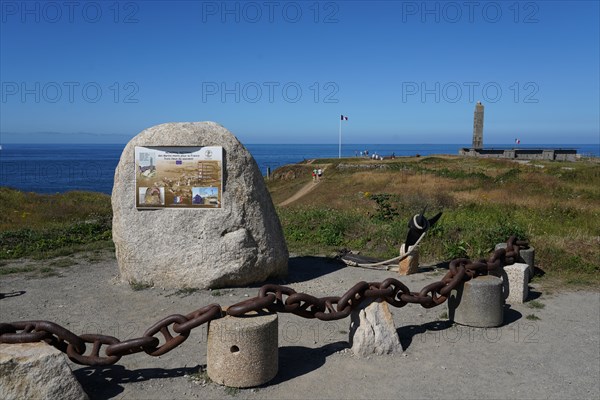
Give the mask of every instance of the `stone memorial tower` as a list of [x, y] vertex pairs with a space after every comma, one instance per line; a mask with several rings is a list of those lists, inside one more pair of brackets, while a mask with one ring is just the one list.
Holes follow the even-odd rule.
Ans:
[[481, 102], [477, 102], [474, 113], [473, 137], [472, 144], [472, 149], [481, 149], [483, 146], [483, 133], [484, 111], [484, 107]]

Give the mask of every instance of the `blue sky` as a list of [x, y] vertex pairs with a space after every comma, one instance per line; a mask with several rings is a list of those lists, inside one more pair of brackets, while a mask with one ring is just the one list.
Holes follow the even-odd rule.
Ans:
[[39, 2], [1, 1], [0, 70], [1, 91], [0, 142], [121, 142], [150, 126], [166, 122], [211, 120], [221, 123], [246, 143], [337, 143], [340, 113], [350, 117], [343, 125], [344, 143], [470, 143], [475, 102], [485, 103], [484, 143], [512, 143], [517, 136], [524, 143], [600, 143], [600, 9], [597, 1], [453, 2], [390, 1], [380, 2], [344, 1], [173, 2], [151, 1]]

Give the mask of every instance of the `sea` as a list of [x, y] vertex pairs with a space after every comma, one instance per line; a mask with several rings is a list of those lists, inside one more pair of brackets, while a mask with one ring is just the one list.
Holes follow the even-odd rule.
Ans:
[[[0, 186], [9, 187], [28, 192], [43, 193], [59, 193], [76, 190], [100, 192], [110, 194], [113, 186], [114, 173], [125, 144], [2, 144], [0, 152]], [[257, 163], [262, 174], [266, 175], [268, 170], [274, 171], [279, 166], [316, 158], [338, 158], [338, 144], [245, 144]], [[421, 155], [444, 154], [457, 155], [460, 148], [470, 146], [466, 144], [347, 144], [342, 146], [342, 158], [353, 157], [365, 151], [385, 156], [395, 155], [396, 157]], [[596, 144], [567, 145], [563, 144], [525, 145], [520, 144], [518, 148], [576, 148], [581, 155], [600, 157], [600, 146]], [[514, 148], [514, 145], [493, 145], [492, 148]]]

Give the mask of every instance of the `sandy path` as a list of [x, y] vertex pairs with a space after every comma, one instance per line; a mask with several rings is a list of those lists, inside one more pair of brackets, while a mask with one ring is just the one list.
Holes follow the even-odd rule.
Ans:
[[[537, 300], [546, 305], [544, 309], [531, 309], [526, 304], [512, 307], [506, 311], [507, 323], [500, 328], [486, 329], [471, 328], [440, 321], [445, 305], [427, 310], [415, 305], [392, 309], [404, 352], [392, 355], [362, 359], [352, 356], [347, 350], [349, 319], [329, 322], [304, 319], [288, 314], [279, 314], [279, 372], [274, 381], [260, 388], [231, 391], [213, 383], [200, 384], [187, 377], [206, 363], [206, 326], [196, 328], [185, 343], [161, 357], [151, 357], [143, 353], [125, 357], [115, 366], [93, 368], [71, 364], [72, 369], [92, 399], [126, 399], [239, 398], [249, 399], [364, 398], [399, 398], [534, 399], [599, 398], [600, 354], [600, 294], [596, 292], [566, 292], [540, 296]], [[0, 277], [0, 293], [26, 291], [23, 295], [0, 298], [0, 322], [30, 319], [47, 319], [61, 324], [76, 333], [104, 333], [123, 339], [141, 336], [147, 327], [168, 314], [185, 314], [214, 301], [226, 306], [255, 295], [258, 287], [223, 289], [217, 292], [202, 290], [185, 297], [159, 288], [136, 291], [114, 279], [118, 272], [114, 258], [93, 265], [81, 260], [79, 265], [60, 270], [60, 275], [37, 279], [14, 275]], [[314, 257], [297, 257], [290, 260], [290, 273], [284, 284], [316, 296], [340, 295], [359, 280], [380, 281], [396, 273], [345, 267], [332, 260]], [[412, 291], [439, 279], [444, 271], [434, 271], [401, 278]], [[541, 320], [531, 321], [524, 317], [536, 314]]]
[[[322, 176], [319, 180], [315, 181], [310, 181], [299, 190], [293, 195], [287, 199], [282, 202], [277, 205], [279, 206], [285, 206], [301, 198], [312, 191], [320, 184], [323, 179]], [[330, 164], [321, 165], [324, 177], [327, 169]], [[311, 163], [313, 162], [308, 162]]]
[[311, 181], [305, 185], [293, 195], [287, 199], [277, 205], [281, 206], [285, 206], [299, 199], [309, 193], [322, 182], [320, 181]]

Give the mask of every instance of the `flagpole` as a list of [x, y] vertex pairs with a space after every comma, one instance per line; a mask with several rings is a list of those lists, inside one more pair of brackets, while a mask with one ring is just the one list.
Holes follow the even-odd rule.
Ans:
[[339, 151], [338, 158], [342, 159], [341, 158], [341, 149], [342, 133], [341, 129], [342, 125], [342, 117], [340, 117], [339, 124]]

